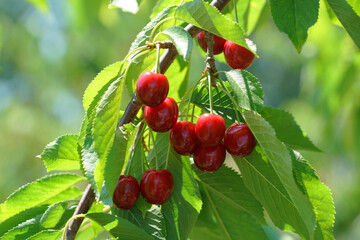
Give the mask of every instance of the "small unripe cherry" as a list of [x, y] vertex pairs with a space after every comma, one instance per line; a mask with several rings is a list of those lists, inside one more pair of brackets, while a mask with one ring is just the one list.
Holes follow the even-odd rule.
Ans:
[[118, 208], [125, 209], [130, 209], [136, 202], [139, 196], [140, 192], [139, 185], [137, 181], [133, 176], [127, 175], [121, 175], [119, 179], [113, 194], [113, 202]]
[[[251, 51], [246, 48], [242, 46], [227, 40], [224, 45], [224, 53], [225, 59], [228, 65], [233, 69], [245, 69], [247, 68], [253, 63], [255, 56]], [[248, 45], [250, 44], [251, 40], [246, 40], [248, 41]]]
[[145, 105], [153, 107], [157, 106], [163, 102], [167, 96], [169, 89], [169, 84], [168, 80], [165, 75], [161, 74], [154, 73], [149, 71], [145, 71], [147, 72], [142, 73], [138, 79], [136, 85], [135, 91], [138, 99]]
[[168, 131], [176, 124], [178, 116], [178, 108], [177, 104], [173, 98], [169, 97], [167, 97], [164, 101], [164, 102], [159, 105], [155, 107], [145, 106], [144, 111], [144, 117], [148, 125], [153, 131], [158, 132], [164, 132]]
[[[214, 42], [213, 49], [213, 54], [216, 55], [222, 53], [224, 49], [224, 45], [226, 40], [216, 35], [213, 35]], [[205, 32], [203, 31], [197, 34], [197, 36], [198, 42], [201, 48], [206, 52], [207, 52], [207, 43], [205, 39]]]
[[211, 147], [199, 145], [197, 149], [194, 154], [194, 162], [198, 169], [208, 172], [213, 172], [217, 170], [221, 167], [224, 162], [226, 157], [226, 153], [224, 145], [221, 143], [215, 146], [209, 146]]
[[249, 128], [247, 124], [239, 124], [233, 123], [227, 130], [224, 137], [224, 144], [227, 151], [232, 155], [239, 157], [246, 157], [252, 152], [256, 145], [256, 140], [254, 136]]
[[203, 113], [198, 119], [195, 126], [195, 133], [198, 140], [201, 145], [206, 146], [214, 146], [220, 143], [222, 140], [224, 136], [226, 128], [225, 122], [222, 116], [208, 113]]
[[194, 153], [196, 149], [197, 145], [197, 139], [195, 133], [195, 127], [193, 123], [186, 121], [178, 121], [171, 130], [169, 136], [171, 145], [178, 154], [185, 155], [190, 155]]

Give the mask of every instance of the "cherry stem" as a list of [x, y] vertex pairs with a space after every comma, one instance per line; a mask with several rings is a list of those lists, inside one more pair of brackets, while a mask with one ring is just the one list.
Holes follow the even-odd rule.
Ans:
[[157, 170], [159, 169], [158, 162], [158, 156], [157, 149], [154, 136], [153, 137], [153, 133], [151, 129], [149, 129], [149, 133], [151, 136], [153, 143], [153, 147], [155, 151], [155, 162], [156, 166], [155, 164]]
[[85, 214], [79, 214], [72, 216], [66, 223], [65, 225], [63, 234], [62, 239], [65, 239], [67, 230], [70, 224], [74, 219], [79, 218], [83, 218], [87, 215]]
[[193, 104], [193, 106], [191, 118], [191, 122], [193, 123], [194, 114], [195, 110], [195, 104]]
[[192, 88], [191, 91], [190, 96], [188, 100], [188, 102], [186, 114], [185, 120], [187, 121], [189, 112], [190, 104], [193, 94], [193, 92], [197, 85], [200, 85], [198, 84], [202, 81], [203, 77], [201, 77]]
[[238, 111], [242, 110], [241, 109], [241, 108], [236, 101], [232, 96], [223, 82], [219, 77], [219, 80], [220, 86], [218, 85], [221, 90], [226, 93], [233, 103], [236, 109], [235, 108], [235, 113], [238, 123], [242, 122], [240, 120], [240, 119]]
[[172, 16], [173, 17], [169, 17], [162, 20], [154, 27], [149, 37], [149, 42], [152, 42], [153, 35], [158, 27], [163, 23], [171, 19], [172, 19], [176, 18]]
[[143, 49], [147, 49], [148, 47], [146, 46], [142, 46], [144, 47], [140, 47], [135, 49], [126, 55], [126, 56], [122, 62], [121, 66], [119, 70], [118, 75], [120, 75], [123, 67], [127, 59], [133, 54], [138, 51]]
[[137, 145], [140, 138], [141, 138], [144, 131], [145, 122], [143, 121], [142, 121], [136, 133], [135, 138], [133, 144], [130, 149], [130, 156], [128, 161], [127, 161], [124, 173], [127, 174], [128, 174], [131, 168], [133, 160], [134, 160], [133, 158], [135, 150], [135, 148]]
[[237, 9], [236, 0], [233, 0], [234, 5], [235, 15], [236, 23], [238, 23], [238, 16]]
[[156, 54], [157, 54], [156, 58], [156, 62], [155, 69], [156, 69], [155, 73], [159, 74], [160, 72], [160, 63], [159, 65], [160, 59], [159, 61], [160, 57], [160, 44], [156, 44]]
[[208, 83], [209, 97], [210, 113], [213, 114], [213, 104], [212, 93], [211, 89], [212, 79], [211, 75], [209, 71], [207, 71]]

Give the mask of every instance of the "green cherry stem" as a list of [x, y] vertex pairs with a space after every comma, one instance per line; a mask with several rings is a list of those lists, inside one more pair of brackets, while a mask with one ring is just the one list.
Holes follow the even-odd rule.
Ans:
[[153, 146], [155, 151], [155, 161], [156, 165], [155, 165], [157, 170], [159, 169], [158, 160], [158, 156], [157, 149], [154, 136], [153, 137], [153, 133], [152, 130], [149, 129], [149, 133], [151, 136], [153, 142]]
[[207, 72], [208, 84], [209, 96], [210, 112], [212, 115], [213, 113], [213, 106], [212, 91], [211, 92], [212, 80], [211, 74], [208, 70]]
[[155, 64], [156, 73], [159, 74], [160, 72], [160, 62], [159, 64], [160, 60], [160, 44], [156, 44], [156, 66]]
[[236, 0], [233, 0], [234, 7], [235, 13], [235, 15], [236, 23], [238, 23], [238, 15], [237, 11]]
[[150, 52], [152, 50], [149, 50], [145, 51], [137, 55], [132, 60], [128, 65], [126, 69], [123, 77], [123, 80], [124, 82], [127, 76], [128, 71], [131, 65], [135, 60], [141, 56], [146, 54]]
[[122, 62], [121, 66], [118, 73], [118, 77], [121, 73], [122, 71], [122, 69], [126, 61], [131, 55], [140, 50], [147, 49], [148, 47], [146, 46], [142, 46], [144, 47], [140, 47], [135, 49], [126, 55], [126, 56]]
[[[185, 120], [187, 121], [189, 113], [190, 104], [193, 94], [193, 92], [197, 85], [199, 85], [199, 84], [203, 79], [203, 77], [201, 77], [192, 88], [191, 91], [190, 96], [188, 100], [188, 102], [186, 114]], [[183, 100], [185, 99], [184, 97]]]
[[222, 91], [226, 93], [229, 98], [230, 98], [234, 105], [236, 109], [235, 110], [236, 118], [239, 124], [241, 122], [240, 119], [239, 114], [238, 116], [238, 111], [242, 110], [241, 109], [241, 108], [236, 101], [232, 96], [223, 82], [220, 78], [218, 78], [220, 85], [217, 86], [222, 90]]
[[153, 38], [153, 36], [157, 28], [163, 23], [171, 19], [174, 19], [174, 17], [170, 17], [166, 18], [160, 21], [153, 29], [149, 37], [149, 42], [152, 42]]
[[65, 240], [66, 236], [66, 234], [68, 227], [72, 221], [73, 220], [77, 218], [82, 218], [86, 217], [86, 214], [80, 214], [73, 216], [67, 221], [65, 225], [62, 239], [64, 239]]

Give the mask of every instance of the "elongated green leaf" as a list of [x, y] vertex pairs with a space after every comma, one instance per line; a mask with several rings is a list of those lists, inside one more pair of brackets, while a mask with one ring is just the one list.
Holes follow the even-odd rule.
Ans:
[[5, 220], [0, 223], [0, 237], [9, 230], [26, 221], [44, 213], [48, 207], [46, 206], [37, 206], [39, 207], [35, 207], [27, 209]]
[[149, 154], [148, 159], [151, 167], [155, 167], [155, 151], [157, 154], [158, 163], [160, 169], [164, 169], [168, 161], [167, 169], [172, 173], [174, 180], [174, 190], [172, 195], [168, 201], [164, 204], [163, 204], [161, 209], [166, 221], [167, 239], [187, 239], [188, 236], [192, 228], [201, 209], [202, 203], [197, 184], [194, 178], [192, 170], [188, 159], [175, 153], [169, 142], [169, 132], [164, 133], [158, 133], [156, 137], [156, 152], [154, 148]]
[[73, 201], [63, 201], [54, 204], [50, 206], [42, 216], [40, 220], [40, 225], [45, 228], [48, 229], [61, 229], [72, 215], [75, 210], [75, 202]]
[[179, 55], [174, 61], [166, 72], [166, 76], [169, 82], [169, 91], [168, 96], [170, 96], [177, 102], [181, 100], [182, 96], [184, 96], [186, 89], [188, 88], [190, 72], [190, 66], [191, 58], [188, 63], [183, 60]]
[[122, 62], [117, 62], [108, 66], [102, 70], [88, 86], [84, 93], [83, 98], [83, 105], [85, 112], [87, 111], [91, 103], [96, 96], [104, 87], [108, 88], [110, 82], [114, 81], [116, 78], [120, 69]]
[[171, 39], [175, 46], [179, 54], [183, 57], [184, 61], [189, 61], [193, 45], [193, 42], [191, 37], [188, 32], [183, 29], [183, 28], [176, 26], [165, 29], [162, 33], [162, 34], [167, 36]]
[[265, 223], [262, 206], [254, 197], [250, 191], [246, 188], [240, 175], [235, 172], [229, 168], [224, 166], [218, 170], [214, 173], [208, 173], [196, 170], [197, 175], [203, 185], [211, 195], [215, 195], [225, 204], [230, 206], [235, 211], [240, 211], [245, 212], [251, 215], [255, 218], [261, 223]]
[[70, 200], [79, 198], [82, 194], [83, 192], [78, 187], [72, 186], [53, 197], [46, 200], [43, 204], [47, 205], [62, 201]]
[[31, 236], [39, 232], [41, 229], [39, 222], [39, 219], [41, 215], [40, 215], [36, 217], [28, 220], [25, 222], [20, 224], [3, 235], [1, 239], [7, 240], [11, 240], [26, 239]]
[[346, 1], [347, 0], [327, 0], [327, 1], [331, 8], [334, 12], [337, 17], [357, 46], [359, 49], [360, 47], [360, 18]]
[[243, 116], [250, 129], [254, 135], [258, 143], [264, 151], [264, 153], [274, 170], [277, 176], [287, 192], [296, 212], [294, 214], [298, 213], [300, 216], [302, 221], [292, 225], [299, 233], [305, 237], [310, 238], [313, 236], [315, 224], [315, 215], [310, 203], [298, 188], [292, 175], [292, 164], [291, 159], [284, 144], [276, 138], [275, 133], [273, 129], [268, 122], [267, 122], [260, 116], [254, 112], [248, 111], [244, 111]]
[[23, 186], [10, 195], [4, 203], [0, 205], [0, 222], [20, 212], [33, 207], [39, 206], [43, 204], [48, 200], [53, 198], [70, 188], [74, 184], [84, 179], [84, 178], [76, 175], [68, 174], [57, 174], [53, 175], [47, 176], [36, 181]]
[[317, 176], [315, 171], [305, 159], [297, 152], [291, 151], [290, 154], [291, 155], [294, 168], [294, 175], [297, 182], [300, 186], [304, 187], [304, 192], [309, 198], [315, 210], [316, 217], [317, 223], [317, 227], [315, 231], [315, 239], [334, 239], [333, 233], [335, 209], [333, 200], [329, 188], [324, 185]]
[[301, 52], [302, 47], [305, 42], [307, 38], [307, 33], [308, 29], [317, 22], [319, 5], [319, 0], [270, 0], [271, 12], [275, 23], [279, 31], [286, 33], [294, 45], [298, 52]]
[[358, 0], [347, 0], [348, 4], [351, 6], [358, 16], [360, 16], [360, 1]]
[[190, 2], [184, 3], [177, 8], [175, 12], [175, 18], [185, 21], [214, 34], [222, 37], [235, 43], [245, 47], [252, 51], [248, 46], [245, 41], [244, 32], [240, 25], [232, 21], [220, 13], [219, 10], [207, 3], [201, 0], [195, 0]]
[[120, 210], [118, 209], [114, 210], [118, 216], [122, 217], [126, 219], [145, 230], [148, 234], [154, 237], [154, 239], [162, 240], [166, 240], [166, 228], [164, 216], [162, 215], [160, 207], [152, 204], [152, 207], [148, 209], [144, 215], [142, 213], [137, 207], [134, 207], [129, 210]]
[[59, 238], [61, 236], [62, 232], [63, 231], [57, 230], [44, 230], [37, 233], [26, 239], [27, 240], [55, 240]]
[[267, 107], [263, 107], [261, 114], [265, 119], [265, 120], [269, 122], [274, 129], [278, 138], [291, 148], [296, 149], [302, 149], [316, 151], [320, 151], [302, 131], [298, 124], [296, 122], [292, 115], [284, 110], [270, 107], [266, 106]]
[[[157, 1], [152, 11], [152, 13], [150, 17], [151, 19], [155, 17], [164, 9], [173, 5], [175, 5], [179, 4], [179, 1], [177, 0], [157, 0]], [[184, 2], [188, 1], [190, 0], [186, 0]]]
[[121, 238], [131, 239], [136, 240], [143, 240], [154, 239], [149, 235], [142, 229], [133, 224], [127, 220], [123, 218], [117, 216], [111, 215], [104, 213], [90, 213], [86, 215], [86, 216], [99, 224], [114, 237]]
[[78, 135], [65, 135], [59, 137], [52, 142], [45, 146], [44, 151], [38, 156], [43, 160], [48, 172], [55, 170], [76, 170], [80, 169], [80, 163], [81, 157], [79, 151], [78, 139]]
[[263, 103], [263, 93], [260, 82], [250, 73], [246, 71], [242, 70], [231, 70], [233, 71], [226, 72], [226, 76], [229, 82], [231, 87], [235, 94], [237, 100], [241, 105], [244, 109], [251, 110], [255, 110], [260, 113]]

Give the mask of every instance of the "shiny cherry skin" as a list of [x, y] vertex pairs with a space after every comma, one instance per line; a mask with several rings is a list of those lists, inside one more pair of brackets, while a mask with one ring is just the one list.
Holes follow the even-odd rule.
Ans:
[[140, 190], [143, 197], [146, 201], [152, 204], [158, 204], [160, 205], [166, 202], [170, 198], [174, 188], [174, 184], [173, 177], [170, 171], [166, 170], [158, 170], [148, 169], [143, 175], [140, 184]]
[[208, 113], [203, 113], [199, 118], [196, 123], [195, 128], [195, 133], [198, 140], [201, 145], [206, 146], [214, 146], [220, 143], [222, 140], [224, 136], [226, 128], [225, 122], [222, 116]]
[[199, 145], [194, 155], [194, 161], [197, 168], [203, 171], [209, 172], [213, 172], [217, 170], [221, 167], [224, 162], [226, 157], [226, 153], [224, 145], [221, 143], [215, 146], [206, 147], [206, 146]]
[[195, 133], [195, 127], [193, 123], [186, 121], [178, 121], [174, 126], [170, 132], [169, 139], [170, 137], [170, 142], [173, 148], [178, 154], [183, 155], [191, 155], [195, 152], [197, 145], [197, 139]]
[[[226, 41], [226, 40], [216, 35], [213, 35], [214, 42], [213, 49], [213, 54], [216, 55], [222, 53], [224, 49], [224, 45]], [[203, 31], [197, 34], [197, 36], [198, 42], [201, 48], [206, 52], [207, 52], [207, 43], [205, 39], [205, 32]]]
[[137, 181], [133, 176], [127, 175], [121, 175], [116, 186], [115, 190], [113, 194], [113, 202], [118, 208], [125, 209], [129, 209], [133, 206], [134, 206], [139, 196], [140, 192], [139, 185]]
[[149, 71], [145, 71], [147, 72], [142, 73], [138, 79], [136, 85], [135, 91], [138, 98], [142, 103], [148, 106], [155, 107], [159, 105], [164, 101], [167, 96], [169, 89], [169, 84], [168, 80], [165, 75], [161, 74], [157, 74]]
[[233, 69], [245, 69], [247, 68], [253, 63], [255, 56], [252, 52], [244, 47], [227, 40], [225, 43], [224, 48], [224, 54], [227, 64]]
[[256, 145], [256, 140], [254, 136], [249, 128], [247, 124], [239, 124], [233, 123], [227, 130], [224, 137], [224, 142], [226, 150], [232, 155], [239, 157], [246, 157], [252, 152]]
[[153, 107], [145, 106], [144, 111], [144, 117], [148, 125], [153, 131], [158, 132], [165, 132], [170, 130], [176, 124], [178, 116], [178, 108], [177, 104], [173, 98], [169, 97], [167, 97], [164, 101], [164, 102], [159, 105], [155, 107]]

